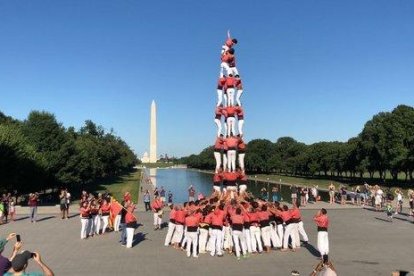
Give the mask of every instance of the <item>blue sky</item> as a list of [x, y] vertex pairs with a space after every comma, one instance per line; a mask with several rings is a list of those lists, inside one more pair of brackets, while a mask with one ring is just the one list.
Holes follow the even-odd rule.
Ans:
[[399, 104], [414, 104], [414, 1], [351, 0], [337, 1], [254, 1], [244, 0], [232, 2], [218, 1], [134, 1], [78, 0], [10, 1], [0, 0], [0, 111], [23, 120], [31, 110], [51, 111], [64, 126], [80, 127], [87, 118], [108, 129], [112, 128], [140, 155], [149, 148], [149, 112], [152, 99], [157, 100], [159, 152], [179, 156], [195, 153], [214, 142], [215, 128], [213, 117], [216, 94], [215, 87], [219, 69], [219, 52], [228, 28], [239, 41], [236, 50], [239, 71], [243, 79], [245, 90], [242, 100], [245, 107], [245, 139], [265, 138], [275, 141], [278, 137], [289, 136], [306, 143], [337, 140], [344, 141], [358, 134], [367, 120], [380, 111], [389, 111]]

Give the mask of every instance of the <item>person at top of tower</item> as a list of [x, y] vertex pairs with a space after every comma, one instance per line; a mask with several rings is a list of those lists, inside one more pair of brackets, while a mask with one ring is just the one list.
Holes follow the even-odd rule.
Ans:
[[221, 116], [222, 118], [223, 112], [223, 107], [221, 106], [217, 106], [215, 110], [215, 117], [214, 122], [216, 123], [217, 127], [217, 137], [219, 137], [221, 133], [222, 129]]
[[224, 75], [224, 69], [226, 74], [227, 75], [228, 75], [233, 72], [232, 71], [230, 68], [230, 65], [235, 65], [235, 58], [234, 54], [235, 52], [233, 48], [232, 48], [227, 51], [221, 56], [221, 60], [220, 73], [220, 77], [223, 77]]
[[222, 46], [221, 54], [223, 55], [223, 54], [231, 48], [238, 43], [238, 42], [236, 38], [232, 38], [229, 29], [227, 33], [227, 38], [225, 42]]
[[[223, 99], [223, 90], [226, 83], [226, 77], [222, 76], [223, 77], [219, 77], [217, 85], [217, 97], [218, 95], [217, 107], [221, 106]], [[225, 98], [225, 105], [227, 105], [226, 95]]]
[[236, 94], [236, 99], [237, 105], [241, 106], [240, 98], [243, 92], [243, 86], [242, 81], [239, 75], [237, 74], [236, 73], [235, 78], [236, 79], [235, 86], [237, 91]]

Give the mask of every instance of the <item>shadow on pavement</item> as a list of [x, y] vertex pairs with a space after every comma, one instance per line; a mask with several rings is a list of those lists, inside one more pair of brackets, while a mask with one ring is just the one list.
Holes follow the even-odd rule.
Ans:
[[44, 217], [37, 220], [37, 222], [39, 222], [47, 220], [54, 218], [56, 217], [54, 216], [46, 216], [48, 217]]
[[75, 213], [77, 214], [73, 214], [69, 216], [68, 217], [68, 218], [72, 218], [80, 215], [78, 214], [80, 213]]
[[133, 247], [137, 245], [143, 241], [146, 240], [146, 235], [149, 233], [145, 233], [139, 232], [135, 234], [133, 240], [132, 247]]
[[29, 216], [26, 216], [22, 217], [15, 219], [15, 221], [19, 221], [24, 220], [29, 218]]
[[382, 218], [376, 217], [375, 218], [375, 219], [386, 222], [392, 222], [390, 220]]
[[320, 257], [321, 256], [319, 252], [314, 246], [309, 243], [308, 243], [304, 245], [304, 249], [305, 247], [312, 255], [316, 257]]

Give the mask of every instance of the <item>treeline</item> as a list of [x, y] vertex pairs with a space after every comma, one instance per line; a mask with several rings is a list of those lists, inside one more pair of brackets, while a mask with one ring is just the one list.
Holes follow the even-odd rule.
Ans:
[[20, 121], [7, 116], [0, 112], [0, 188], [3, 190], [23, 192], [30, 191], [38, 191], [42, 189], [63, 186], [75, 187], [89, 184], [99, 179], [118, 175], [125, 171], [129, 170], [138, 162], [136, 156], [124, 141], [111, 132], [107, 133], [102, 126], [98, 126], [90, 120], [85, 121], [85, 125], [78, 130], [73, 127], [65, 128], [58, 122], [53, 114], [46, 112], [32, 111], [25, 121]]
[[[261, 173], [277, 173], [301, 176], [316, 176], [314, 175], [345, 177], [364, 177], [367, 173], [371, 179], [376, 175], [383, 181], [389, 172], [393, 181], [398, 179], [399, 174], [403, 174], [406, 181], [413, 181], [414, 161], [414, 108], [409, 106], [400, 105], [391, 112], [382, 112], [376, 115], [366, 123], [361, 133], [356, 137], [350, 139], [346, 142], [320, 142], [309, 145], [299, 142], [290, 137], [283, 137], [274, 142], [263, 139], [256, 139], [248, 142], [245, 162], [247, 171]], [[213, 169], [215, 165], [213, 154], [213, 147], [208, 147], [199, 154], [182, 158], [181, 162], [191, 167], [203, 169]]]

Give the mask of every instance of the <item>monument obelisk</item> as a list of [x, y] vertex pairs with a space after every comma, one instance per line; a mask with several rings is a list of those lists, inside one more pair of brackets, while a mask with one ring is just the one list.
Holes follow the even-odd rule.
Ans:
[[153, 100], [151, 105], [150, 124], [150, 150], [149, 163], [156, 163], [157, 161], [157, 138], [156, 119], [156, 105], [154, 100]]

